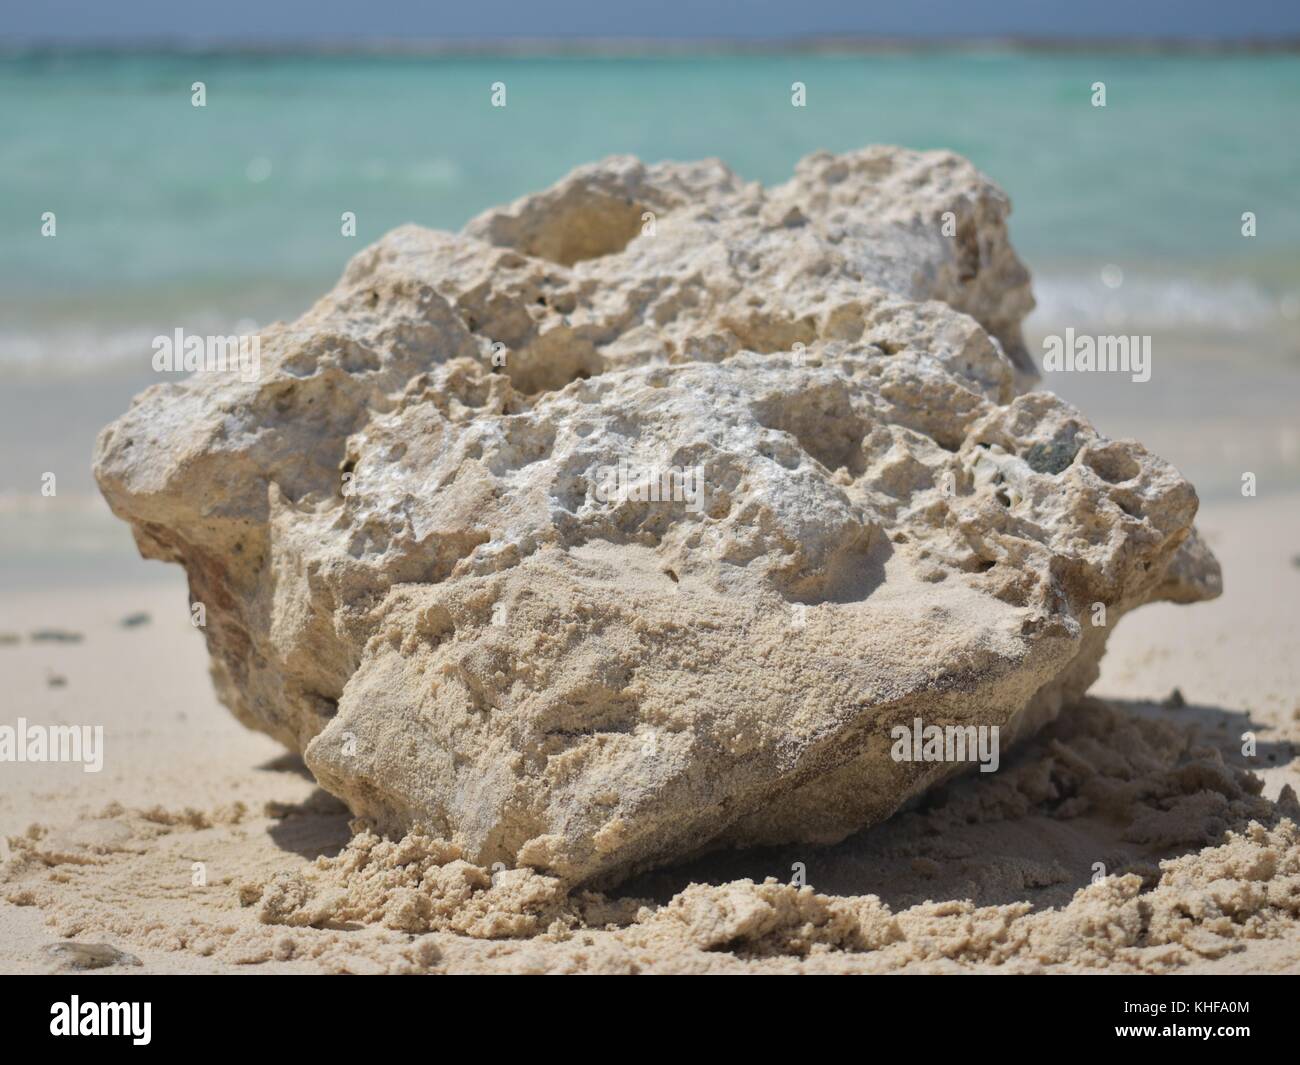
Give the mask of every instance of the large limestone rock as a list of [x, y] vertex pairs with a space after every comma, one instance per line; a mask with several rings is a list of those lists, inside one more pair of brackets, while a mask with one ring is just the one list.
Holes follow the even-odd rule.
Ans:
[[1007, 199], [959, 156], [876, 148], [804, 159], [791, 183], [764, 191], [715, 162], [647, 165], [621, 157], [580, 169], [551, 189], [475, 219], [460, 236], [404, 226], [354, 258], [337, 288], [297, 322], [264, 330], [260, 378], [211, 373], [151, 388], [99, 438], [95, 473], [146, 556], [182, 563], [206, 620], [216, 690], [240, 720], [301, 752], [321, 784], [386, 833], [416, 829], [458, 842], [475, 861], [528, 865], [573, 882], [605, 882], [703, 848], [739, 843], [835, 840], [890, 813], [957, 765], [891, 760], [891, 725], [998, 724], [1006, 741], [1048, 719], [1093, 682], [1107, 634], [1125, 611], [1155, 598], [1189, 602], [1217, 593], [1218, 566], [1192, 533], [1196, 493], [1175, 470], [1134, 442], [1106, 440], [1077, 411], [1034, 385], [1019, 326], [1032, 304], [1027, 273], [1006, 241]]

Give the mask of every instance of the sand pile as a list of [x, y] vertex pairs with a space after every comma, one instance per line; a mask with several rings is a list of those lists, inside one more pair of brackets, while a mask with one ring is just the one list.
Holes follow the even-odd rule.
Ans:
[[[994, 968], [1009, 971], [1098, 968], [1158, 972], [1227, 957], [1250, 942], [1292, 936], [1300, 910], [1300, 806], [1287, 786], [1276, 803], [1260, 797], [1258, 777], [1229, 763], [1233, 753], [1199, 730], [1093, 702], [1075, 708], [1021, 748], [993, 781], [974, 774], [945, 786], [883, 827], [838, 846], [770, 854], [774, 869], [800, 854], [810, 882], [726, 880], [725, 858], [663, 877], [701, 879], [661, 900], [622, 893], [566, 892], [559, 881], [528, 870], [494, 870], [465, 861], [455, 845], [414, 835], [395, 842], [361, 830], [342, 850], [287, 871], [258, 874], [246, 859], [254, 814], [238, 806], [211, 812], [110, 809], [61, 834], [36, 826], [10, 842], [15, 855], [4, 871], [3, 896], [14, 905], [42, 907], [54, 934], [71, 938], [90, 929], [144, 947], [186, 951], [241, 963], [309, 961], [342, 971], [430, 971], [502, 968], [542, 971], [915, 970]], [[199, 890], [182, 888], [159, 855], [202, 852], [216, 869], [243, 847], [242, 874]], [[871, 868], [880, 894], [842, 895], [822, 885], [818, 874], [840, 875]], [[320, 798], [299, 809], [270, 811], [277, 817], [331, 818], [330, 801]], [[1095, 867], [1096, 881], [1075, 892], [1079, 861]], [[925, 901], [963, 892], [963, 901]], [[1053, 884], [1067, 893], [1051, 906]]]

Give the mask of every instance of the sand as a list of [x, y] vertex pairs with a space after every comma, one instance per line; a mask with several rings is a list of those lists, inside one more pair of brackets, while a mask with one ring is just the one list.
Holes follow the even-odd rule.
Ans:
[[[159, 565], [144, 582], [23, 590], [0, 603], [0, 657], [7, 667], [4, 721], [104, 725], [104, 768], [95, 774], [72, 764], [5, 764], [0, 771], [0, 831], [7, 839], [0, 875], [0, 971], [39, 972], [67, 964], [67, 953], [44, 950], [60, 940], [109, 945], [138, 961], [101, 971], [148, 972], [1300, 972], [1300, 769], [1295, 758], [1300, 736], [1300, 495], [1220, 502], [1203, 510], [1199, 525], [1224, 564], [1225, 595], [1196, 607], [1151, 606], [1121, 621], [1091, 699], [1004, 760], [997, 774], [965, 776], [879, 826], [834, 846], [733, 851], [646, 876], [610, 894], [565, 896], [548, 877], [524, 871], [481, 869], [439, 841], [352, 835], [348, 813], [271, 740], [241, 728], [211, 694], [202, 639], [189, 626], [184, 587]], [[29, 639], [42, 628], [81, 633], [81, 642]], [[1244, 733], [1255, 736], [1254, 755], [1242, 755]]]

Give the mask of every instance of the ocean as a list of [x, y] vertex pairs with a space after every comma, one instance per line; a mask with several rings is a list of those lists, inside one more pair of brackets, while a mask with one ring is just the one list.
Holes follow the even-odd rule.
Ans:
[[[0, 470], [1, 539], [56, 551], [38, 488], [43, 471], [64, 470], [58, 537], [81, 536], [78, 514], [99, 505], [88, 472], [93, 436], [148, 379], [151, 338], [161, 334], [248, 332], [250, 324], [295, 317], [333, 284], [349, 257], [398, 223], [457, 228], [477, 212], [545, 186], [579, 165], [616, 152], [650, 160], [719, 157], [745, 178], [779, 183], [805, 153], [882, 143], [960, 151], [1003, 187], [1012, 199], [1011, 239], [1034, 275], [1039, 306], [1029, 322], [1030, 339], [1070, 326], [1155, 335], [1155, 375], [1139, 387], [1079, 377], [1049, 383], [1114, 435], [1136, 435], [1175, 461], [1208, 493], [1230, 494], [1246, 461], [1292, 487], [1300, 484], [1300, 253], [1300, 56], [1285, 54], [1035, 51], [991, 47], [849, 54], [503, 55], [29, 51], [0, 55], [0, 393], [0, 444], [11, 458]], [[356, 214], [356, 237], [340, 235], [344, 211]], [[806, 85], [806, 107], [791, 106], [792, 83]], [[492, 86], [505, 85], [506, 107], [491, 107]], [[206, 107], [192, 107], [193, 83], [205, 85]], [[1242, 235], [1242, 213], [1255, 214], [1256, 236]], [[1105, 83], [1106, 107], [1092, 106], [1096, 82]], [[41, 235], [45, 213], [54, 213], [56, 237]]]
[[[940, 50], [917, 53], [538, 57], [37, 52], [0, 56], [0, 366], [38, 373], [80, 372], [136, 362], [153, 336], [183, 325], [198, 332], [296, 314], [335, 281], [349, 255], [401, 222], [455, 229], [480, 210], [549, 184], [580, 163], [623, 151], [650, 160], [720, 157], [745, 178], [781, 182], [802, 155], [820, 148], [842, 151], [873, 142], [958, 150], [1004, 187], [1013, 199], [1012, 240], [1033, 271], [1045, 321], [1107, 315], [1155, 326], [1180, 324], [1243, 331], [1300, 318], [1300, 56], [1107, 54]], [[357, 214], [356, 238], [339, 234], [344, 210]], [[791, 107], [791, 84], [806, 84], [807, 107]], [[55, 212], [57, 239], [42, 237], [42, 215]], [[206, 108], [191, 106], [191, 85], [205, 82]], [[1257, 216], [1257, 236], [1240, 234], [1245, 210]], [[494, 82], [506, 85], [506, 107], [489, 104]], [[1093, 83], [1106, 83], [1106, 107], [1092, 106]]]

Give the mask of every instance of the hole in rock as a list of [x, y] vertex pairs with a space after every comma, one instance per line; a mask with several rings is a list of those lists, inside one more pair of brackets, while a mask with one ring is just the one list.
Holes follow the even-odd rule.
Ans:
[[641, 232], [643, 214], [650, 208], [629, 198], [613, 196], [594, 188], [573, 188], [557, 201], [538, 207], [518, 218], [498, 218], [494, 224], [493, 241], [513, 247], [527, 255], [567, 266], [619, 252]]
[[765, 428], [791, 434], [804, 451], [831, 472], [844, 467], [856, 479], [866, 467], [861, 445], [870, 428], [867, 420], [852, 409], [848, 395], [838, 387], [823, 388], [821, 395], [779, 396], [756, 404], [753, 410], [756, 420]]
[[1089, 448], [1085, 460], [1087, 465], [1103, 480], [1112, 484], [1119, 484], [1133, 479], [1138, 476], [1140, 469], [1138, 462], [1118, 446], [1113, 444], [1102, 448]]

